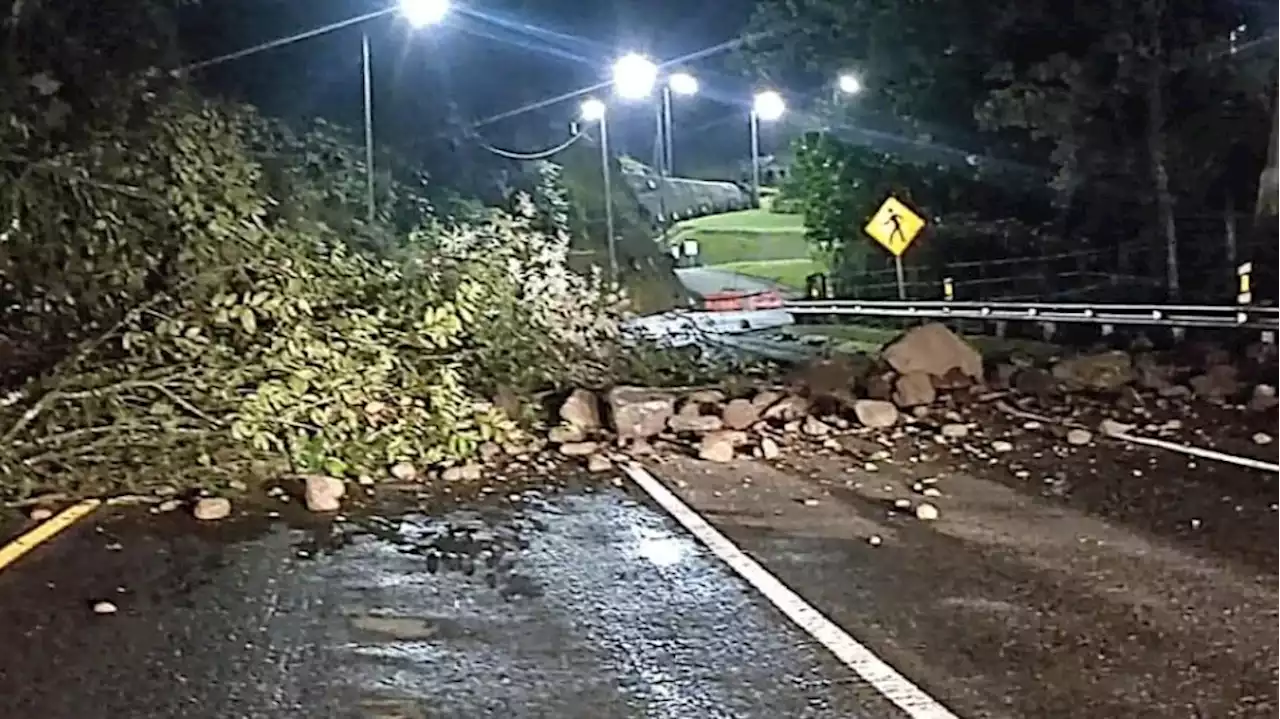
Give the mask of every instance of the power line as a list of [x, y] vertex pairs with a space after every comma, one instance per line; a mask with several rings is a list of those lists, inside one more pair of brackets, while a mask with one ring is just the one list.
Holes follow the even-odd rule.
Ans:
[[482, 140], [477, 140], [476, 144], [495, 155], [509, 159], [521, 161], [533, 161], [546, 159], [568, 148], [584, 136], [583, 131], [574, 134], [566, 141], [556, 146], [543, 150], [528, 153], [524, 153], [501, 149], [487, 143]]
[[232, 61], [268, 50], [302, 41], [310, 38], [369, 21], [396, 11], [394, 7], [384, 9], [357, 16], [299, 33], [275, 39], [223, 55], [189, 64], [171, 71], [171, 75], [178, 76], [208, 67]]

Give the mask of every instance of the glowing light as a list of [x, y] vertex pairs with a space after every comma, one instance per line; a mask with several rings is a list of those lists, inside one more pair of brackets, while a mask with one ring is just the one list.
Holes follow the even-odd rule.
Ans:
[[763, 121], [774, 121], [780, 118], [786, 111], [786, 103], [780, 94], [774, 91], [769, 90], [757, 93], [754, 98], [753, 105], [753, 111], [757, 118]]
[[595, 98], [588, 98], [581, 103], [580, 110], [580, 116], [584, 121], [595, 122], [602, 120], [606, 115], [607, 107], [603, 101]]
[[857, 94], [862, 91], [862, 83], [856, 75], [850, 73], [840, 74], [837, 80], [837, 86], [840, 92], [851, 95]]
[[616, 61], [612, 69], [612, 74], [614, 89], [617, 94], [624, 99], [633, 100], [645, 98], [651, 93], [658, 81], [659, 70], [656, 64], [648, 58], [638, 54], [632, 53], [624, 56]]
[[693, 75], [683, 72], [678, 72], [672, 74], [668, 79], [668, 85], [673, 92], [680, 95], [693, 95], [697, 93], [699, 89], [699, 84], [697, 79]]
[[450, 0], [399, 0], [399, 12], [411, 26], [418, 28], [440, 23], [448, 14], [450, 10]]

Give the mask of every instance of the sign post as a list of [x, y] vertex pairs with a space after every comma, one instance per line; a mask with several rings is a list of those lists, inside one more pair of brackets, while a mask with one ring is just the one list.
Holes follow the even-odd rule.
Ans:
[[886, 199], [864, 227], [864, 232], [888, 250], [894, 256], [899, 300], [906, 300], [905, 280], [902, 255], [925, 226], [926, 222], [919, 214], [891, 195]]

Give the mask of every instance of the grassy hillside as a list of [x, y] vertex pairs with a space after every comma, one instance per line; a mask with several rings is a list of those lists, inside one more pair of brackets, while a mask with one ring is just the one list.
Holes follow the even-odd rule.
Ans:
[[692, 239], [698, 242], [702, 264], [774, 281], [787, 287], [802, 288], [807, 275], [825, 270], [825, 266], [812, 257], [804, 233], [803, 219], [801, 215], [776, 213], [762, 208], [712, 215], [678, 223], [671, 236], [674, 243]]

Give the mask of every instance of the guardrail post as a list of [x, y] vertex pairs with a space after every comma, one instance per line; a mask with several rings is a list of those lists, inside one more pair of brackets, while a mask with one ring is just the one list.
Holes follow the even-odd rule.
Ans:
[[943, 277], [943, 288], [944, 300], [948, 302], [954, 300], [954, 290], [953, 279], [950, 277]]
[[1251, 262], [1244, 262], [1237, 267], [1238, 286], [1237, 297], [1237, 303], [1241, 305], [1246, 305], [1251, 304], [1252, 300], [1251, 285], [1251, 276], [1253, 269]]
[[1050, 342], [1056, 332], [1056, 324], [1053, 322], [1041, 322], [1040, 325], [1042, 332], [1042, 337], [1045, 342]]

